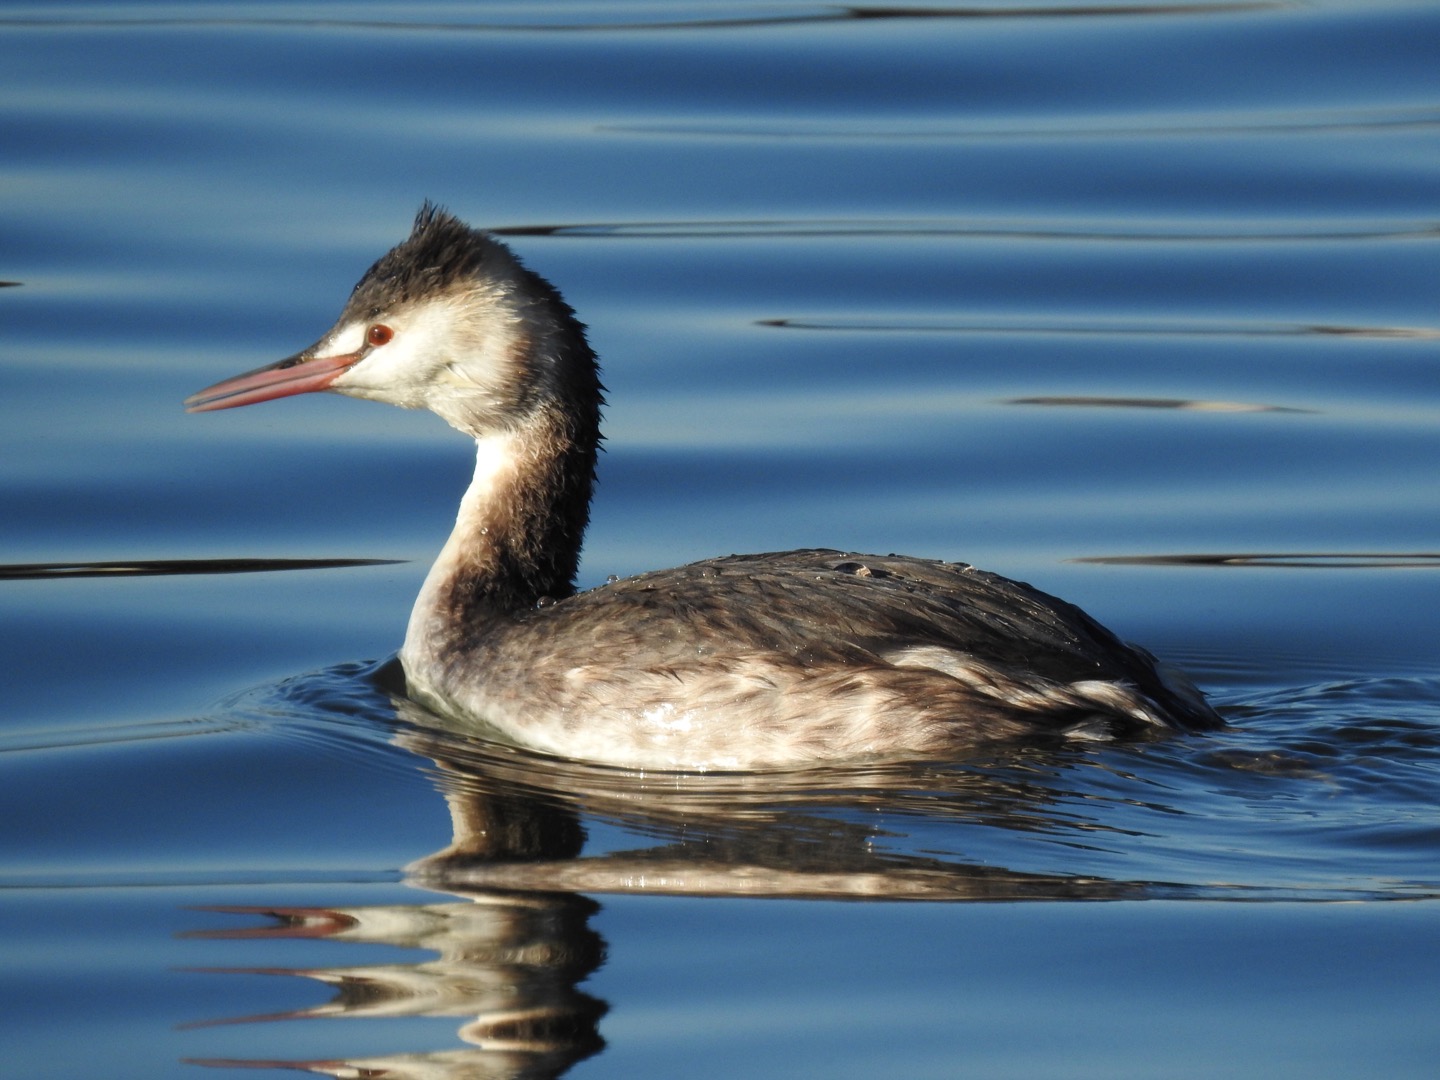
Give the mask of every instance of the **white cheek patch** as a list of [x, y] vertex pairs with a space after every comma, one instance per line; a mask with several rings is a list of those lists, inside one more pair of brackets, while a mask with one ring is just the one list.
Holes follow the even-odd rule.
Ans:
[[[437, 336], [439, 319], [421, 312], [402, 321], [376, 320], [394, 330], [394, 336], [388, 343], [370, 348], [363, 359], [334, 381], [333, 388], [361, 396], [375, 397], [411, 408], [423, 403], [423, 393], [442, 345]], [[371, 321], [351, 323], [337, 329], [325, 345], [337, 355], [364, 350]]]
[[[390, 342], [369, 348], [364, 358], [330, 384], [336, 391], [410, 408], [428, 408], [459, 429], [473, 434], [492, 429], [497, 411], [506, 409], [522, 380], [518, 352], [528, 330], [510, 309], [504, 290], [480, 290], [448, 296], [375, 320], [394, 331]], [[338, 328], [322, 343], [325, 350], [335, 355], [363, 350], [371, 322], [352, 322]]]

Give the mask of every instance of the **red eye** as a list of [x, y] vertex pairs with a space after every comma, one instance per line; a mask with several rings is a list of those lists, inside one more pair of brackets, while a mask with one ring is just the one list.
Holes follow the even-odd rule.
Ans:
[[366, 336], [367, 344], [373, 347], [381, 346], [389, 342], [394, 337], [394, 330], [382, 324], [376, 324], [369, 327]]

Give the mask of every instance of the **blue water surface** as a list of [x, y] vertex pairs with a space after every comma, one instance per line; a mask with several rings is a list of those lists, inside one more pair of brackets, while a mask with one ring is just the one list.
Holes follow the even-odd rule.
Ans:
[[[7, 671], [0, 727], [0, 1036], [7, 1070], [25, 1076], [250, 1076], [258, 1068], [341, 1076], [1431, 1076], [1440, 1053], [1440, 825], [1440, 330], [1435, 313], [1440, 271], [1440, 7], [1428, 2], [871, 4], [598, 2], [594, 3], [9, 3], [0, 12], [0, 638]], [[178, 404], [195, 389], [294, 352], [326, 330], [358, 275], [405, 232], [424, 197], [503, 237], [576, 306], [605, 367], [607, 440], [580, 584], [721, 553], [817, 545], [967, 560], [1061, 594], [1193, 676], [1231, 722], [1224, 732], [1134, 744], [1012, 748], [951, 762], [857, 766], [772, 775], [646, 776], [552, 759], [439, 729], [400, 694], [390, 659], [471, 469], [467, 444], [435, 418], [319, 395], [199, 417]]]

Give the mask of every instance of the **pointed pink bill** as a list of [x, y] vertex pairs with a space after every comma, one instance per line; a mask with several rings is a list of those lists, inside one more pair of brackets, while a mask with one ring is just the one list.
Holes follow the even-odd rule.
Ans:
[[307, 353], [301, 353], [275, 363], [219, 382], [190, 396], [183, 402], [187, 412], [211, 411], [241, 406], [328, 388], [337, 377], [362, 358], [362, 352], [325, 357], [307, 357]]

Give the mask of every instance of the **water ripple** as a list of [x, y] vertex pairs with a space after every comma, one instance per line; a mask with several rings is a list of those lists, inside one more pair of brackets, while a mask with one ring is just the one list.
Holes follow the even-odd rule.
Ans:
[[1122, 220], [1068, 219], [1049, 221], [974, 220], [951, 218], [816, 218], [545, 223], [502, 226], [489, 229], [496, 235], [517, 237], [540, 236], [617, 239], [724, 239], [960, 237], [988, 239], [1132, 242], [1230, 243], [1237, 242], [1277, 243], [1430, 239], [1440, 238], [1440, 225], [1430, 220], [1359, 222], [1345, 226], [1334, 221], [1254, 220], [1227, 219], [1203, 224], [1131, 217]]
[[1239, 0], [1232, 2], [1157, 3], [1037, 6], [1018, 9], [1006, 6], [908, 6], [892, 7], [823, 5], [818, 8], [760, 16], [738, 11], [734, 15], [694, 14], [657, 20], [638, 16], [628, 20], [615, 20], [615, 6], [597, 3], [592, 10], [606, 17], [587, 20], [574, 19], [575, 6], [569, 5], [549, 21], [536, 21], [534, 8], [516, 7], [526, 14], [511, 21], [484, 21], [291, 17], [195, 17], [114, 16], [105, 18], [16, 16], [0, 19], [0, 26], [134, 28], [272, 28], [430, 32], [572, 32], [713, 30], [886, 21], [999, 19], [1018, 20], [1182, 16], [1221, 16], [1287, 8], [1290, 4], [1274, 0]]
[[1018, 125], [1010, 118], [970, 123], [965, 126], [936, 127], [924, 121], [892, 122], [880, 127], [852, 117], [827, 119], [792, 116], [771, 120], [753, 116], [740, 123], [732, 120], [637, 121], [602, 125], [600, 130], [647, 136], [765, 140], [896, 142], [1084, 141], [1243, 138], [1274, 136], [1364, 135], [1427, 131], [1440, 125], [1440, 113], [1428, 107], [1388, 109], [1321, 110], [1277, 113], [1214, 115], [1175, 114], [1164, 118], [1145, 112], [1122, 124], [1105, 115], [1070, 117], [1064, 125], [1053, 124], [1053, 117], [1032, 125]]
[[1124, 565], [1317, 569], [1440, 569], [1440, 553], [1322, 552], [1264, 553], [1199, 553], [1077, 557], [1068, 562], [1109, 565]]
[[210, 558], [206, 559], [188, 559], [0, 564], [0, 580], [48, 579], [102, 577], [209, 575], [323, 569], [396, 564], [404, 560], [363, 558]]
[[1187, 411], [1241, 413], [1312, 413], [1316, 410], [1287, 406], [1232, 401], [1104, 396], [1040, 396], [1006, 399], [1003, 404], [1057, 407], [1169, 409]]
[[892, 314], [868, 316], [829, 316], [821, 318], [785, 317], [757, 320], [755, 325], [790, 330], [901, 333], [913, 333], [1215, 338], [1349, 337], [1388, 340], [1440, 340], [1440, 328], [1369, 325], [1351, 325], [1138, 318], [1100, 318], [1048, 317], [1038, 314], [1013, 317], [979, 316], [972, 319], [954, 317], [897, 317]]

